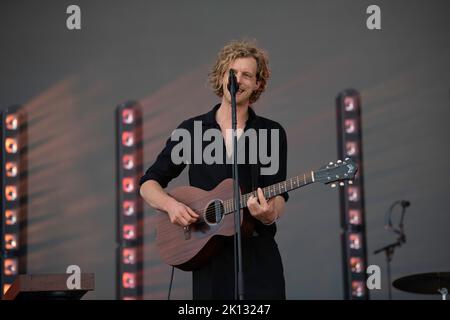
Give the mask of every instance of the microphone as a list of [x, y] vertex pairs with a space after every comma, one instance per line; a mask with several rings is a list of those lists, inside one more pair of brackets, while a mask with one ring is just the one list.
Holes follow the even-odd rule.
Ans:
[[[234, 70], [232, 69], [230, 69], [229, 74], [228, 83], [227, 87], [230, 93], [234, 92], [235, 94], [239, 89], [239, 85], [238, 85]], [[234, 89], [234, 91], [231, 90]]]
[[406, 200], [402, 200], [401, 202], [401, 206], [404, 208], [408, 207], [410, 206], [410, 202]]

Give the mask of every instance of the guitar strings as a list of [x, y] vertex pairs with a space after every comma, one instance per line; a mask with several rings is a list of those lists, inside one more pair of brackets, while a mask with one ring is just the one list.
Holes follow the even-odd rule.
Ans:
[[[228, 214], [235, 211], [236, 210], [232, 210], [233, 208], [234, 207], [228, 208], [228, 206], [230, 206], [229, 202], [233, 199], [229, 199], [224, 201], [220, 204], [224, 207], [224, 215]], [[214, 217], [216, 210], [214, 207], [209, 207], [205, 212], [205, 217], [208, 218]], [[243, 195], [241, 195], [240, 199], [242, 203], [243, 201], [244, 200], [248, 200], [249, 194], [251, 194], [254, 196], [256, 196], [256, 191], [253, 191], [253, 192]], [[191, 209], [195, 212], [200, 215], [202, 215], [202, 213], [197, 210]], [[245, 205], [241, 206], [244, 208], [247, 206]], [[231, 211], [228, 211], [228, 209], [231, 209]]]
[[[268, 193], [270, 198], [270, 189], [271, 187], [274, 191], [274, 195], [278, 191], [278, 194], [282, 193], [281, 187], [281, 183], [278, 183], [278, 190], [276, 188], [276, 184], [263, 188], [263, 193], [265, 197], [266, 195], [266, 190]], [[215, 207], [211, 207], [213, 208], [208, 208], [205, 212], [205, 217], [208, 220], [213, 217], [216, 213], [216, 211]], [[256, 196], [257, 191], [256, 190], [249, 193], [240, 196], [240, 201], [243, 202], [248, 199], [250, 194], [254, 196]], [[232, 210], [228, 212], [224, 209], [224, 215], [228, 214], [232, 212], [235, 212], [234, 207], [234, 203], [233, 203], [231, 208], [228, 208]], [[285, 191], [289, 191], [293, 189], [294, 188], [292, 188], [288, 190], [286, 182], [289, 180], [285, 180], [287, 181], [284, 181], [285, 187], [284, 186]], [[233, 199], [229, 199], [224, 201], [221, 204], [225, 207], [226, 207], [225, 203], [227, 203]], [[296, 178], [298, 182], [298, 177], [293, 177], [289, 179], [291, 183], [291, 188], [292, 186], [292, 182], [294, 178]], [[191, 209], [195, 212], [201, 216], [203, 214], [197, 210]], [[243, 208], [247, 207], [246, 206], [246, 202], [242, 207]], [[298, 186], [297, 187], [301, 186], [297, 182]]]

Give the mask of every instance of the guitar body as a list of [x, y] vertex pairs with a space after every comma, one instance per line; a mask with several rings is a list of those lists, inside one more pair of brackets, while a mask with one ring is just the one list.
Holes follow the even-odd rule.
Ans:
[[[209, 259], [220, 248], [223, 238], [235, 235], [234, 218], [233, 214], [220, 215], [222, 201], [233, 198], [233, 179], [226, 179], [219, 184], [216, 188], [210, 191], [206, 191], [195, 187], [185, 186], [176, 188], [169, 192], [169, 195], [188, 206], [203, 217], [207, 217], [207, 222], [201, 221], [186, 228], [171, 223], [167, 213], [163, 212], [158, 212], [155, 218], [156, 228], [156, 241], [162, 260], [166, 263], [185, 271], [191, 271], [197, 269]], [[241, 209], [241, 228], [243, 237], [249, 236], [253, 230], [253, 222], [249, 216], [244, 217]]]

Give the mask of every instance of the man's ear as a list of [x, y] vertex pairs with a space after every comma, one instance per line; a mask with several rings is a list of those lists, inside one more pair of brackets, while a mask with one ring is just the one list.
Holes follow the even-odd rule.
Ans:
[[256, 85], [253, 91], [255, 91], [259, 89], [260, 85], [260, 81], [256, 81]]

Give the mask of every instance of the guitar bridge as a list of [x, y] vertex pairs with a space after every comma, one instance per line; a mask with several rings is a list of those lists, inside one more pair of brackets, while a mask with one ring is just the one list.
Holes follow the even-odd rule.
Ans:
[[189, 228], [189, 226], [185, 226], [184, 228], [183, 226], [185, 240], [189, 240], [191, 236], [190, 226]]

